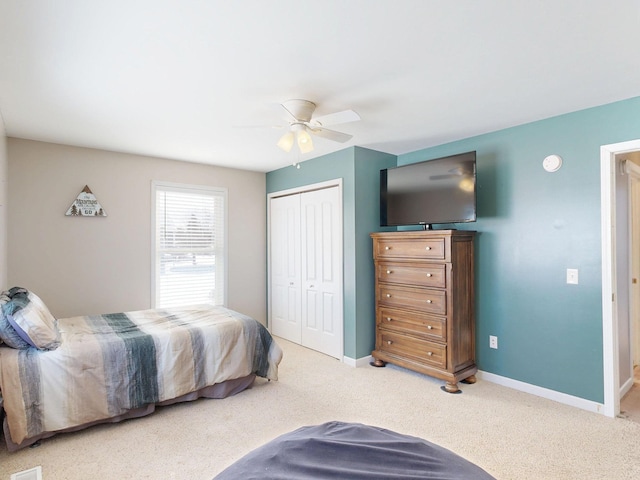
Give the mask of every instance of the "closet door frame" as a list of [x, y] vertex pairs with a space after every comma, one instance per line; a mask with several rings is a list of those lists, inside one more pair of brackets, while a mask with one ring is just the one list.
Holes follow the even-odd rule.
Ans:
[[[343, 238], [344, 229], [342, 211], [343, 213], [343, 195], [342, 178], [321, 182], [270, 193], [267, 196], [267, 275], [268, 279], [267, 286], [268, 290], [267, 295], [268, 304], [267, 307], [267, 316], [268, 314], [267, 326], [270, 331], [272, 330], [272, 288], [271, 255], [271, 200], [275, 198], [329, 188], [338, 187], [338, 210], [340, 214], [341, 237]], [[344, 288], [343, 267], [340, 275], [341, 283], [341, 304], [342, 310], [340, 331], [342, 334], [340, 340], [340, 355], [339, 360], [344, 361], [344, 299], [343, 294]], [[343, 240], [339, 244], [340, 252], [341, 266], [344, 267], [343, 254]]]

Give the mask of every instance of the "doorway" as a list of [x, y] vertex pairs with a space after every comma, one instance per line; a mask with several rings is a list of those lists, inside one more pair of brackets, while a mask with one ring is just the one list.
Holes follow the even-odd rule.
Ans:
[[634, 297], [637, 293], [633, 286], [633, 268], [633, 251], [638, 252], [639, 247], [633, 239], [633, 217], [637, 217], [638, 211], [632, 216], [632, 186], [631, 175], [623, 169], [625, 161], [638, 159], [640, 154], [640, 139], [601, 147], [601, 217], [602, 239], [602, 282], [603, 336], [604, 414], [613, 417], [620, 413], [620, 402], [622, 397], [633, 385], [633, 364], [639, 348], [634, 340], [638, 325], [638, 312], [634, 308]]
[[630, 203], [630, 264], [631, 268], [630, 291], [630, 328], [629, 332], [630, 344], [630, 353], [632, 377], [621, 389], [620, 413], [626, 418], [640, 424], [640, 151], [628, 155], [626, 167], [628, 168], [630, 189], [629, 193]]
[[[632, 278], [631, 283], [632, 317], [631, 330], [633, 362], [635, 384], [640, 383], [640, 175], [635, 175], [632, 184], [631, 198], [632, 212], [631, 222], [632, 234]], [[638, 169], [640, 173], [640, 151], [634, 153], [634, 164], [638, 165]]]
[[342, 195], [340, 180], [270, 194], [268, 199], [269, 289], [269, 326], [274, 335], [339, 359], [343, 356], [343, 318]]

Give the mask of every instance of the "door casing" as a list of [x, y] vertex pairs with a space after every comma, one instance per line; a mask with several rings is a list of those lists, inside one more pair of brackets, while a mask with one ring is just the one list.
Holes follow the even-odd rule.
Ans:
[[[628, 232], [629, 218], [619, 219], [618, 190], [617, 178], [621, 155], [640, 151], [640, 139], [631, 141], [601, 146], [601, 228], [602, 250], [602, 295], [603, 349], [603, 375], [604, 397], [603, 412], [606, 416], [614, 417], [620, 413], [621, 386], [620, 375], [620, 308], [630, 309], [628, 298], [620, 289], [629, 285], [619, 285], [616, 263], [621, 252], [618, 252], [619, 245], [629, 244], [629, 234], [619, 235], [618, 229]], [[619, 299], [621, 291], [626, 299], [627, 305], [622, 305]], [[628, 209], [628, 195], [625, 204], [619, 206]], [[624, 221], [626, 225], [617, 225]]]

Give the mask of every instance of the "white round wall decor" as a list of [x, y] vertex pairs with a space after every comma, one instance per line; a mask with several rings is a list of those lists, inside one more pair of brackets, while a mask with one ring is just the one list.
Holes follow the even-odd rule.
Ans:
[[561, 168], [562, 164], [562, 158], [558, 155], [553, 154], [546, 157], [543, 161], [543, 168], [548, 172], [555, 172]]

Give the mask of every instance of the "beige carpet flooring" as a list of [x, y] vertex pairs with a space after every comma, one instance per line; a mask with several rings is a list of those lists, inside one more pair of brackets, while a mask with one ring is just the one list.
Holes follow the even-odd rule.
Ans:
[[158, 409], [153, 415], [117, 424], [97, 426], [80, 432], [60, 435], [42, 442], [41, 446], [10, 454], [0, 445], [0, 480], [8, 479], [11, 473], [42, 465], [44, 480], [129, 479], [209, 479], [244, 454], [279, 435], [299, 427], [334, 420], [365, 423], [424, 438], [451, 450], [479, 465], [499, 479], [640, 479], [640, 425], [626, 418], [608, 418], [484, 381], [471, 385], [461, 385], [463, 393], [459, 395], [446, 394], [439, 389], [441, 382], [393, 366], [352, 368], [333, 359], [279, 339], [285, 353], [278, 382], [257, 381], [253, 388], [224, 400], [202, 400]]

